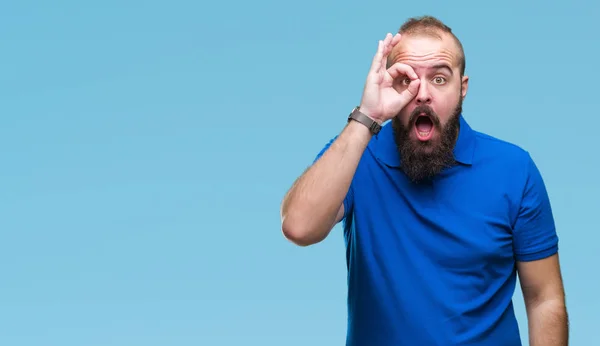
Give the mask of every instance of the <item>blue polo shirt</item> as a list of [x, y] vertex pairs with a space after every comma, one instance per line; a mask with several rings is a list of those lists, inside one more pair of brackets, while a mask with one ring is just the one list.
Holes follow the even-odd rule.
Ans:
[[[532, 261], [550, 256], [558, 252], [558, 240], [548, 195], [540, 173], [529, 154], [517, 146], [473, 130], [461, 114], [459, 136], [453, 153], [458, 164], [444, 171], [430, 183], [419, 185], [412, 184], [400, 169], [400, 159], [394, 139], [391, 123], [386, 124], [377, 136], [373, 136], [362, 157], [344, 202], [345, 212], [343, 223], [348, 274], [348, 317], [347, 346], [429, 346], [440, 345], [521, 346], [519, 331], [512, 304], [516, 280], [515, 261]], [[318, 155], [317, 160], [335, 139], [334, 137]]]

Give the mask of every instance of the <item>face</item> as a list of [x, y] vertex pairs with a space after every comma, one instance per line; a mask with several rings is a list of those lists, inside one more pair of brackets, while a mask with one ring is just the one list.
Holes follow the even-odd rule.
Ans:
[[[420, 86], [417, 94], [413, 99], [392, 121], [398, 148], [402, 163], [402, 168], [409, 178], [416, 182], [430, 179], [454, 162], [453, 151], [459, 128], [459, 116], [462, 110], [462, 103], [468, 88], [468, 77], [460, 75], [460, 50], [451, 36], [445, 35], [442, 39], [423, 35], [417, 36], [404, 36], [389, 56], [389, 65], [399, 62], [411, 66], [420, 79]], [[395, 82], [394, 88], [399, 92], [407, 88], [410, 78], [398, 78]]]

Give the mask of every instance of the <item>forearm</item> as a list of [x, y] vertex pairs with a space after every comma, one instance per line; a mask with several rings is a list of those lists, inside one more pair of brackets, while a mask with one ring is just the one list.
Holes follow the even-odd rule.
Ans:
[[337, 214], [347, 193], [359, 162], [370, 139], [371, 135], [368, 128], [351, 120], [337, 138], [328, 149], [294, 184], [285, 197], [281, 207], [282, 226], [285, 236], [300, 245], [308, 245], [316, 243], [324, 239], [335, 224]]
[[568, 346], [568, 317], [564, 300], [557, 299], [555, 300], [548, 300], [527, 308], [527, 312], [529, 321], [529, 334], [530, 346]]

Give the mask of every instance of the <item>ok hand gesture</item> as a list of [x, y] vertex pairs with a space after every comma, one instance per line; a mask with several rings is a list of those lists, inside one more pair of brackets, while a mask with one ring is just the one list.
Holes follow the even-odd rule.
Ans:
[[[367, 77], [363, 92], [360, 108], [361, 112], [372, 118], [380, 124], [394, 117], [417, 95], [420, 83], [418, 77], [412, 67], [401, 63], [396, 63], [386, 70], [387, 58], [391, 51], [400, 42], [401, 36], [399, 33], [394, 36], [389, 33], [383, 41], [379, 41], [378, 49], [373, 59], [372, 64]], [[411, 80], [407, 87], [401, 85], [399, 93], [394, 87], [394, 80], [398, 78]]]

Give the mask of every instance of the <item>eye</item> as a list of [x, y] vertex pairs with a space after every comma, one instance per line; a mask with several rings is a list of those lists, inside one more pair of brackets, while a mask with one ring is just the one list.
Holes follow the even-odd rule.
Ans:
[[444, 77], [438, 76], [439, 77], [435, 77], [433, 80], [435, 84], [443, 84], [447, 81], [446, 80]]
[[411, 79], [407, 77], [408, 78], [405, 78], [401, 81], [402, 85], [406, 85], [405, 86], [410, 84], [411, 83]]

